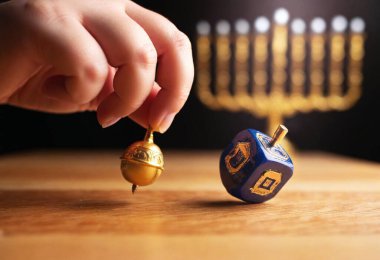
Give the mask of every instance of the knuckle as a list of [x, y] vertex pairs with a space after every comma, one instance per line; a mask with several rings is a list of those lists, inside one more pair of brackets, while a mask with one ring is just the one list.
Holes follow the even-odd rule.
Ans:
[[71, 86], [71, 84], [66, 90], [73, 100], [75, 102], [79, 104], [84, 104], [92, 101], [97, 95], [101, 90], [106, 80], [107, 76], [107, 68], [103, 64], [95, 63], [90, 63], [83, 66], [78, 74], [79, 80], [78, 84], [80, 84], [79, 86], [75, 84]]
[[107, 66], [105, 64], [99, 63], [95, 63], [91, 62], [83, 66], [82, 73], [82, 77], [89, 81], [94, 82], [104, 81], [106, 78], [108, 74]]
[[138, 49], [137, 48], [136, 54], [139, 63], [149, 65], [156, 65], [157, 63], [157, 52], [152, 43], [149, 43], [142, 45], [143, 46]]
[[30, 15], [33, 17], [41, 18], [46, 19], [50, 19], [56, 16], [58, 8], [59, 3], [56, 1], [36, 0], [29, 0], [24, 3], [24, 9], [25, 13]]
[[173, 33], [172, 42], [173, 46], [176, 48], [180, 49], [191, 50], [191, 42], [187, 35], [177, 29], [175, 29]]

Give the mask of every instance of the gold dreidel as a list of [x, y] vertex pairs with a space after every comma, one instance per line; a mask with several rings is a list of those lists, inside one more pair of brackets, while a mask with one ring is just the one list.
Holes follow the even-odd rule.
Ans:
[[138, 186], [144, 186], [152, 184], [156, 179], [160, 176], [164, 169], [163, 167], [164, 163], [163, 159], [163, 155], [159, 147], [154, 143], [153, 138], [153, 130], [150, 128], [148, 128], [143, 141], [139, 141], [134, 143], [127, 148], [124, 152], [121, 157], [121, 168], [122, 174], [126, 180], [132, 184], [132, 192], [134, 193]]

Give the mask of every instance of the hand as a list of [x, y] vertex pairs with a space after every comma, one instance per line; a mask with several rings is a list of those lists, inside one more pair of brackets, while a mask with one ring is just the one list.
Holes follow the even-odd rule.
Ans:
[[68, 113], [87, 110], [96, 110], [99, 123], [104, 127], [110, 126], [123, 117], [128, 116], [144, 127], [151, 126], [154, 130], [165, 132], [171, 124], [175, 116], [183, 106], [189, 94], [193, 79], [194, 72], [190, 40], [165, 18], [128, 0], [25, 0], [16, 0], [0, 4], [0, 103], [13, 105], [41, 111], [57, 113]]

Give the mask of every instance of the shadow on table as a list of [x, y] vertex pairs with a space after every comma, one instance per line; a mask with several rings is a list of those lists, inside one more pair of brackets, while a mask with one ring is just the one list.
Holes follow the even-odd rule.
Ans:
[[227, 200], [214, 200], [216, 201], [208, 200], [197, 200], [190, 203], [191, 206], [199, 207], [204, 208], [221, 209], [236, 208], [243, 209], [245, 208], [250, 210], [255, 209], [261, 209], [267, 207], [268, 205], [264, 203], [265, 204], [257, 204], [247, 203], [243, 201]]

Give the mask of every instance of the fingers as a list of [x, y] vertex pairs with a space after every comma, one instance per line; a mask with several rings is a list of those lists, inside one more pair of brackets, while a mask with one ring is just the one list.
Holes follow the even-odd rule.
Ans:
[[152, 101], [148, 119], [151, 126], [161, 132], [165, 132], [171, 124], [175, 116], [183, 106], [187, 99], [192, 85], [194, 74], [194, 70], [190, 40], [170, 22], [165, 18], [158, 14], [141, 7], [129, 0], [126, 7], [126, 13], [144, 28], [152, 41], [157, 51], [159, 57], [159, 67], [158, 65], [156, 80], [161, 88], [154, 99]]
[[41, 56], [44, 63], [51, 64], [51, 69], [46, 75], [46, 80], [43, 85], [43, 94], [52, 98], [77, 104], [85, 104], [96, 98], [103, 88], [109, 71], [107, 60], [101, 48], [96, 41], [79, 22], [75, 17], [66, 17], [68, 18], [57, 19], [52, 22], [45, 24], [39, 24], [35, 37], [39, 37]]
[[[109, 72], [104, 86], [98, 96], [89, 103], [79, 104], [67, 99], [53, 98], [45, 93], [43, 88], [39, 87], [40, 83], [45, 80], [47, 71], [42, 69], [32, 76], [22, 88], [20, 88], [9, 97], [8, 102], [10, 104], [24, 108], [53, 113], [70, 113], [82, 111], [95, 111], [102, 99], [111, 92], [112, 86], [112, 80], [114, 76], [113, 68], [109, 68]], [[48, 79], [48, 81], [64, 81], [64, 77], [60, 76], [53, 76]]]
[[160, 89], [159, 85], [155, 82], [153, 86], [152, 90], [149, 95], [141, 106], [133, 113], [129, 116], [129, 117], [140, 125], [146, 128], [150, 127], [150, 126], [148, 122], [150, 108], [153, 101], [156, 97]]
[[[187, 37], [165, 18], [128, 1], [124, 10], [114, 5], [110, 10], [108, 4], [102, 8], [91, 8], [87, 11], [79, 12], [77, 16], [60, 14], [52, 19], [47, 19], [48, 23], [44, 28], [45, 32], [39, 35], [46, 49], [42, 51], [45, 61], [53, 65], [45, 82], [43, 90], [45, 94], [58, 100], [65, 100], [79, 104], [100, 102], [97, 111], [98, 121], [104, 128], [116, 122], [121, 117], [130, 116], [137, 122], [145, 126], [149, 125], [161, 132], [166, 131], [175, 116], [183, 106], [189, 94], [193, 79], [194, 70], [190, 42]], [[109, 69], [108, 64], [116, 68], [113, 81], [113, 89], [108, 88], [103, 92]], [[156, 70], [158, 56], [160, 65]], [[44, 30], [36, 30], [37, 33]]]
[[97, 110], [97, 115], [99, 123], [104, 127], [106, 127], [113, 124], [123, 117], [128, 116], [140, 108], [151, 93], [153, 87], [155, 75], [157, 59], [157, 54], [153, 44], [144, 30], [133, 20], [122, 12], [115, 13], [111, 16], [95, 15], [91, 17], [85, 26], [97, 40], [102, 47], [107, 57], [109, 63], [113, 66], [118, 68], [114, 80], [114, 92], [104, 99], [99, 106]]

